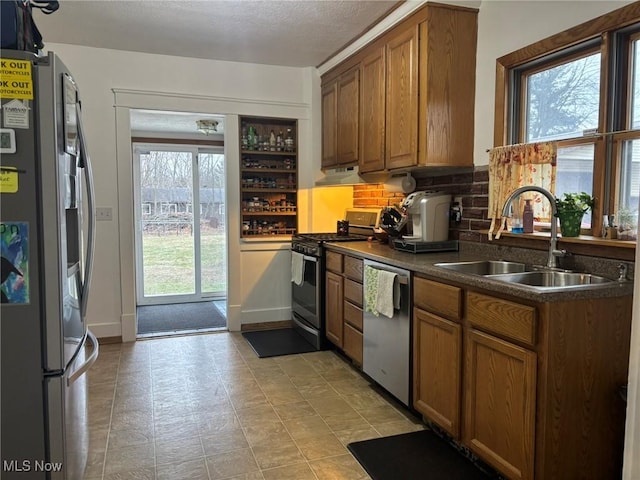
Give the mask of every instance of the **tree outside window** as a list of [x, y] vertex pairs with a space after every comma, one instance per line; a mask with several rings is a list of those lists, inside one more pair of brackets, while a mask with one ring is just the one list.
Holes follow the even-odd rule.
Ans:
[[531, 142], [578, 137], [587, 129], [597, 129], [600, 103], [600, 52], [533, 73], [523, 75], [526, 82], [526, 103], [524, 108], [526, 131], [525, 142]]

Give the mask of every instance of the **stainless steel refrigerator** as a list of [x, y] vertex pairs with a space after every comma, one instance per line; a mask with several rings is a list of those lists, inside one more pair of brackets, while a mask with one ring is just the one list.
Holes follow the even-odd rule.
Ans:
[[86, 326], [86, 311], [93, 259], [94, 229], [93, 183], [82, 123], [82, 115], [77, 86], [72, 75], [54, 53], [39, 57], [27, 52], [0, 50], [1, 73], [0, 78], [0, 236], [2, 271], [0, 318], [1, 330], [1, 466], [1, 479], [83, 479], [89, 445], [87, 409], [87, 371], [98, 356], [98, 343]]

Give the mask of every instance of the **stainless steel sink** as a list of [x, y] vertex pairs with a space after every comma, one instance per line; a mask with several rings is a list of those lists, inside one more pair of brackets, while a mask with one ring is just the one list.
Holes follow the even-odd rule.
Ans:
[[462, 273], [478, 275], [485, 275], [506, 274], [520, 272], [525, 272], [526, 268], [524, 263], [504, 261], [470, 261], [466, 262], [459, 262], [437, 263], [433, 265], [439, 267]]
[[591, 274], [563, 271], [528, 268], [524, 263], [505, 261], [467, 261], [465, 262], [454, 262], [436, 263], [435, 266], [454, 271], [459, 273], [483, 276], [489, 279], [518, 285], [540, 291], [551, 292], [557, 292], [565, 290], [583, 289], [595, 289], [610, 286], [616, 281], [600, 276]]
[[489, 279], [535, 287], [537, 289], [547, 289], [562, 290], [568, 288], [593, 288], [599, 286], [605, 286], [614, 281], [607, 278], [591, 274], [571, 272], [547, 271], [532, 271], [528, 272], [489, 275]]

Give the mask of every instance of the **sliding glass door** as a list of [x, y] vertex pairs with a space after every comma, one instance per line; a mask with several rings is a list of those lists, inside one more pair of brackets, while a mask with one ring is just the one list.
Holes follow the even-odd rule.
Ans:
[[137, 291], [137, 305], [147, 305], [208, 300], [226, 297], [226, 278], [225, 191], [224, 156], [221, 151], [178, 145], [134, 144], [134, 161], [136, 241]]

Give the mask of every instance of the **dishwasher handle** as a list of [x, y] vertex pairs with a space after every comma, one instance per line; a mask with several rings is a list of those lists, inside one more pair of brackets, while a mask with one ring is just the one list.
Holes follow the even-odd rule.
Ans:
[[378, 268], [372, 266], [370, 267], [376, 270], [383, 271], [387, 271], [392, 273], [396, 273], [397, 277], [398, 283], [402, 285], [408, 285], [409, 283], [409, 277], [405, 275], [399, 274], [390, 270], [389, 270]]

